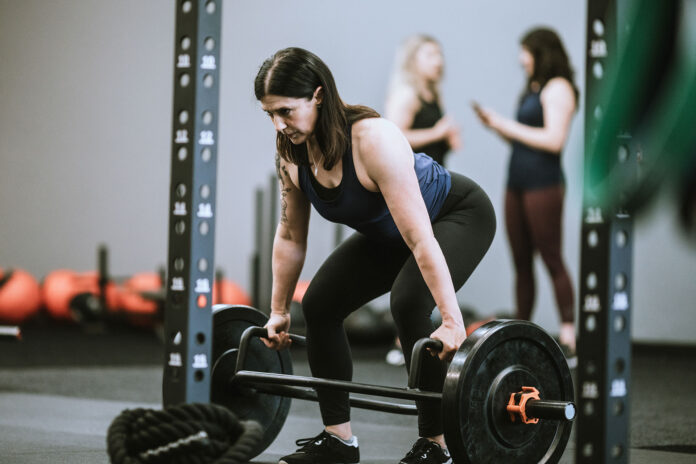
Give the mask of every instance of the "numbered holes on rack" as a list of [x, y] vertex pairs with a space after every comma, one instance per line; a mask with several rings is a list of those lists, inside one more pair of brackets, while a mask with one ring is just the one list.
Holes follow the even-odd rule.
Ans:
[[594, 414], [595, 410], [595, 406], [593, 401], [588, 400], [584, 402], [583, 409], [583, 414], [586, 416], [591, 416]]
[[587, 276], [586, 280], [586, 284], [588, 289], [592, 290], [596, 289], [598, 280], [597, 281], [597, 276], [594, 272], [590, 272]]
[[594, 332], [597, 326], [597, 321], [595, 316], [593, 315], [588, 315], [585, 321], [585, 327], [588, 332]]
[[597, 372], [597, 365], [593, 360], [589, 360], [584, 363], [584, 368], [585, 372], [588, 376], [592, 376], [596, 374]]
[[595, 107], [593, 113], [595, 120], [599, 121], [602, 119], [603, 113], [602, 107], [598, 105], [596, 106]]
[[630, 153], [629, 148], [626, 144], [620, 144], [617, 151], [617, 158], [620, 163], [622, 163], [626, 162], [628, 158]]
[[186, 51], [190, 49], [192, 42], [190, 38], [191, 37], [185, 36], [181, 38], [180, 42], [180, 46], [182, 51]]
[[592, 443], [586, 443], [582, 448], [582, 453], [584, 457], [592, 457], [594, 454], [594, 447]]
[[601, 79], [603, 77], [604, 73], [604, 68], [601, 62], [600, 61], [596, 61], [592, 66], [592, 72], [593, 76], [597, 79]]
[[208, 222], [209, 221], [202, 221], [199, 226], [199, 233], [203, 236], [207, 236], [210, 230], [210, 226]]
[[587, 241], [588, 245], [592, 248], [596, 247], [599, 243], [599, 235], [596, 230], [592, 230], [588, 233], [587, 237]]
[[628, 242], [628, 236], [626, 232], [622, 230], [621, 230], [616, 233], [615, 241], [616, 239], [616, 245], [620, 248], [624, 248]]
[[185, 221], [181, 220], [180, 220], [176, 222], [175, 227], [175, 231], [177, 235], [182, 235], [185, 233], [186, 229], [186, 225]]
[[592, 28], [595, 35], [599, 37], [603, 36], [605, 31], [605, 27], [603, 21], [599, 19], [595, 19], [592, 24]]

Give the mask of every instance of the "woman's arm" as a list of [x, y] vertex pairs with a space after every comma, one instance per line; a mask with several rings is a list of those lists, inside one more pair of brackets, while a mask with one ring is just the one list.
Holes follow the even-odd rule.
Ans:
[[450, 138], [456, 136], [449, 133], [454, 133], [459, 134], [453, 120], [447, 116], [443, 117], [432, 128], [416, 129], [411, 129], [416, 114], [419, 108], [419, 99], [415, 92], [409, 88], [403, 87], [392, 92], [388, 98], [385, 107], [385, 117], [394, 123], [403, 133], [411, 146], [412, 150], [416, 151], [431, 143]]
[[310, 210], [310, 204], [303, 192], [297, 187], [291, 176], [290, 171], [296, 172], [296, 169], [277, 155], [276, 160], [276, 168], [279, 181], [281, 214], [274, 238], [272, 254], [272, 269], [273, 279], [271, 299], [271, 315], [267, 325], [269, 338], [263, 341], [267, 346], [278, 349], [282, 349], [289, 344], [289, 337], [287, 333], [290, 323], [289, 312], [293, 294], [299, 278], [305, 260]]
[[448, 267], [441, 249], [433, 233], [431, 222], [422, 196], [414, 168], [414, 158], [407, 141], [395, 125], [383, 119], [367, 119], [354, 124], [354, 130], [356, 141], [357, 156], [363, 166], [368, 177], [377, 187], [384, 197], [391, 214], [400, 232], [415, 258], [416, 262], [442, 316], [442, 325], [432, 336], [441, 340], [445, 348], [439, 356], [443, 359], [450, 359], [467, 336]]
[[534, 127], [523, 124], [515, 120], [503, 117], [491, 110], [483, 108], [476, 110], [477, 114], [483, 123], [497, 132], [501, 137], [513, 141], [517, 141], [533, 148], [553, 153], [560, 153], [566, 141], [569, 132], [571, 119], [575, 109], [575, 93], [569, 82], [563, 78], [553, 78], [546, 85], [541, 93], [541, 101], [543, 110], [544, 122], [544, 127]]

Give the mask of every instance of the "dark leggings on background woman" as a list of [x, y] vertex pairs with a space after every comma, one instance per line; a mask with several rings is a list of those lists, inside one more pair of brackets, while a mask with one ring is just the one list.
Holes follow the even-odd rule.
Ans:
[[[402, 240], [394, 243], [386, 243], [373, 240], [356, 232], [333, 251], [317, 272], [304, 297], [302, 305], [306, 323], [308, 359], [313, 375], [318, 377], [345, 380], [352, 380], [352, 363], [349, 345], [342, 325], [345, 318], [352, 312], [377, 297], [391, 291], [390, 306], [402, 344], [408, 369], [413, 346], [418, 339], [430, 336], [434, 329], [430, 317], [435, 303], [411, 252]], [[433, 231], [447, 262], [455, 289], [459, 289], [467, 280], [489, 248], [495, 232], [496, 224], [494, 210], [485, 192], [474, 182], [463, 176], [452, 173], [452, 187], [439, 214], [433, 223]], [[317, 388], [324, 425], [335, 425], [350, 421], [348, 393]], [[418, 401], [419, 434], [425, 438], [443, 434], [439, 401]], [[447, 365], [427, 355], [422, 370], [423, 389], [441, 392]]]
[[505, 211], [506, 227], [516, 272], [516, 280], [515, 287], [517, 311], [517, 319], [530, 320], [536, 294], [533, 258], [534, 252], [538, 250], [551, 278], [557, 306], [563, 323], [572, 323], [574, 319], [573, 304], [574, 300], [571, 282], [561, 253], [562, 217], [565, 188], [563, 184], [555, 186], [532, 190], [506, 190]]

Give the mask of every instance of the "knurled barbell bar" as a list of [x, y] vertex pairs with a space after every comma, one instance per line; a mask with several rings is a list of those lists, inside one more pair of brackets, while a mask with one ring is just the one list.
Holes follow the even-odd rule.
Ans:
[[[258, 420], [267, 431], [255, 454], [260, 454], [277, 436], [287, 416], [291, 398], [317, 401], [315, 388], [335, 389], [355, 393], [410, 400], [441, 400], [446, 440], [455, 463], [514, 462], [558, 462], [565, 448], [575, 414], [574, 397], [571, 374], [561, 350], [553, 339], [539, 327], [529, 322], [506, 320], [488, 322], [467, 338], [450, 363], [442, 393], [420, 390], [419, 385], [420, 366], [426, 348], [436, 351], [443, 349], [440, 341], [429, 339], [419, 340], [414, 347], [407, 389], [328, 379], [292, 375], [292, 366], [288, 350], [276, 351], [268, 349], [258, 338], [266, 335], [265, 325], [266, 315], [252, 308], [244, 306], [215, 307], [214, 314], [212, 400], [228, 407], [244, 420]], [[373, 399], [350, 397], [352, 407], [402, 414], [416, 415], [415, 404], [401, 404]], [[304, 337], [290, 334], [294, 345], [304, 345]]]

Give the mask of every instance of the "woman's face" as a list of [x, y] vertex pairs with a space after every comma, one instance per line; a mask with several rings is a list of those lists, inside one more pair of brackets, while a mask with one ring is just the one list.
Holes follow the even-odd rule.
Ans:
[[415, 68], [418, 74], [427, 80], [432, 82], [436, 82], [440, 80], [442, 76], [444, 63], [444, 59], [439, 45], [432, 42], [424, 42], [419, 48], [414, 56], [415, 64]]
[[533, 56], [529, 50], [525, 47], [521, 47], [518, 57], [519, 61], [527, 76], [530, 77], [533, 75], [534, 69], [534, 60]]
[[317, 106], [320, 102], [318, 90], [311, 99], [288, 97], [273, 95], [266, 95], [261, 100], [262, 109], [268, 114], [272, 121], [277, 132], [279, 132], [287, 136], [292, 143], [297, 145], [305, 142], [313, 134], [318, 116], [318, 108]]

